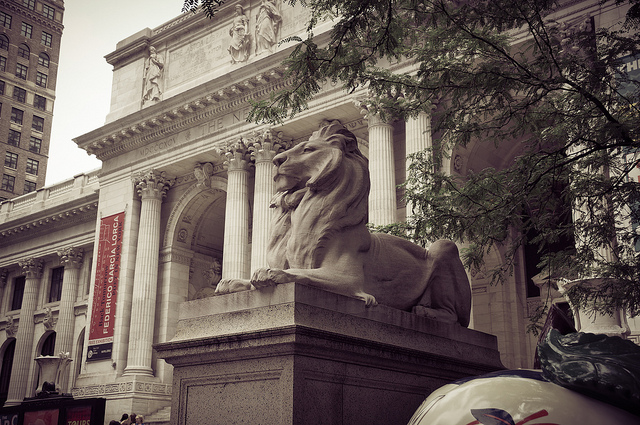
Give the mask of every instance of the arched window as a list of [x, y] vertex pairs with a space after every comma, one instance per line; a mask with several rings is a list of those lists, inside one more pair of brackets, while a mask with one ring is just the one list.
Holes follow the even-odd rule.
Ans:
[[29, 47], [25, 44], [20, 44], [18, 47], [18, 56], [24, 58], [28, 60], [30, 57], [30, 51]]
[[7, 344], [2, 358], [2, 362], [0, 374], [0, 403], [2, 406], [7, 399], [10, 380], [11, 376], [12, 366], [15, 348], [15, 338], [11, 338]]
[[74, 360], [75, 364], [74, 383], [75, 385], [75, 380], [81, 372], [81, 368], [84, 356], [84, 349], [85, 329], [83, 328], [78, 338], [77, 343], [76, 354]]
[[0, 35], [0, 49], [4, 50], [8, 50], [9, 46], [9, 39], [4, 35]]
[[50, 61], [49, 56], [45, 53], [43, 52], [39, 54], [38, 61], [38, 65], [49, 68], [49, 63]]
[[42, 346], [41, 350], [40, 355], [45, 356], [53, 356], [55, 347], [56, 334], [55, 332], [51, 332], [46, 338], [43, 343]]

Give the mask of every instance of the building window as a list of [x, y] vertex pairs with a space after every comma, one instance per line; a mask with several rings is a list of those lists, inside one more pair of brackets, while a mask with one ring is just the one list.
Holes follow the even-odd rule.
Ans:
[[5, 82], [0, 80], [0, 95], [3, 95], [4, 94], [5, 86]]
[[35, 0], [23, 0], [23, 5], [26, 7], [31, 10], [35, 10]]
[[37, 72], [36, 77], [36, 84], [41, 87], [46, 88], [47, 84], [47, 75], [40, 72]]
[[42, 33], [41, 40], [41, 44], [48, 47], [51, 47], [52, 43], [52, 35], [44, 31]]
[[38, 173], [39, 161], [29, 158], [27, 159], [26, 168], [26, 172], [30, 174], [37, 175]]
[[11, 310], [19, 310], [21, 309], [24, 290], [25, 282], [25, 276], [19, 276], [14, 279], [13, 295], [12, 297]]
[[26, 99], [26, 90], [22, 88], [18, 87], [14, 87], [13, 92], [13, 99], [19, 102], [24, 103]]
[[49, 302], [55, 302], [60, 300], [61, 296], [62, 287], [63, 281], [64, 267], [58, 267], [53, 269], [52, 268], [51, 276], [49, 298]]
[[15, 130], [11, 129], [9, 130], [8, 139], [8, 144], [14, 146], [19, 147], [21, 138], [21, 133]]
[[4, 35], [0, 35], [0, 49], [9, 51], [8, 50], [9, 48], [9, 39]]
[[0, 25], [1, 25], [7, 28], [11, 28], [12, 16], [4, 12], [0, 12]]
[[24, 44], [20, 44], [22, 45], [18, 46], [18, 56], [26, 59], [30, 59], [30, 51], [28, 46]]
[[44, 126], [44, 118], [39, 117], [34, 115], [33, 117], [32, 124], [32, 129], [41, 132], [43, 132]]
[[21, 27], [21, 35], [27, 38], [31, 38], [32, 36], [33, 29], [32, 25], [22, 22]]
[[46, 17], [53, 20], [55, 16], [55, 9], [45, 4], [43, 4], [43, 7], [42, 14]]
[[16, 73], [15, 75], [19, 78], [26, 80], [27, 78], [28, 67], [22, 64], [18, 63], [16, 66]]
[[24, 192], [22, 193], [26, 194], [32, 192], [36, 190], [36, 183], [31, 181], [28, 181], [28, 180], [24, 182]]
[[18, 158], [18, 154], [10, 152], [6, 152], [4, 166], [10, 168], [15, 169], [17, 168]]
[[33, 136], [30, 137], [29, 146], [29, 151], [36, 153], [40, 153], [41, 148], [42, 140]]
[[11, 116], [10, 120], [14, 123], [21, 125], [23, 122], [23, 117], [24, 111], [21, 110], [16, 108], [12, 108]]
[[34, 94], [34, 107], [40, 110], [45, 111], [46, 109], [46, 98], [42, 96], [36, 94], [35, 96]]
[[38, 59], [38, 65], [49, 68], [49, 63], [50, 61], [49, 56], [45, 53], [40, 53]]
[[55, 345], [56, 337], [56, 332], [51, 332], [46, 338], [43, 343], [42, 346], [40, 354], [42, 356], [54, 356]]
[[10, 175], [4, 174], [3, 173], [2, 183], [0, 189], [6, 191], [13, 192], [15, 184], [15, 177]]
[[6, 71], [6, 58], [2, 56], [0, 56], [0, 71]]

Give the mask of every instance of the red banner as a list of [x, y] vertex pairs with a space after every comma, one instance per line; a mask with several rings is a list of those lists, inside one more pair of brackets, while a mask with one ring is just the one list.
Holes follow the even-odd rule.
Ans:
[[24, 413], [24, 425], [57, 425], [58, 423], [59, 409], [48, 409], [50, 410], [32, 411], [28, 411]]
[[66, 425], [90, 425], [91, 415], [91, 406], [81, 406], [79, 407], [67, 408]]
[[112, 352], [117, 294], [118, 287], [123, 234], [124, 212], [101, 219], [99, 240], [97, 250], [97, 261], [88, 346], [87, 361], [110, 359]]

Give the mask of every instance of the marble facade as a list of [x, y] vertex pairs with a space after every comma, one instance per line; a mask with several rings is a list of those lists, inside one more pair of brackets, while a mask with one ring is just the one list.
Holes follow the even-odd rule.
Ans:
[[[409, 210], [397, 185], [404, 181], [407, 169], [406, 156], [431, 145], [430, 119], [427, 113], [405, 122], [385, 122], [361, 109], [364, 90], [348, 94], [329, 82], [301, 115], [275, 127], [246, 122], [251, 99], [260, 99], [288, 84], [281, 64], [292, 45], [272, 45], [264, 34], [255, 34], [257, 18], [266, 19], [260, 1], [226, 2], [212, 22], [201, 14], [183, 14], [155, 29], [145, 29], [120, 42], [105, 58], [113, 67], [112, 99], [105, 125], [75, 139], [78, 146], [101, 160], [103, 168], [0, 204], [0, 357], [14, 349], [12, 372], [6, 390], [9, 404], [34, 394], [38, 374], [32, 358], [39, 355], [48, 336], [56, 332], [55, 351], [70, 352], [72, 359], [66, 390], [78, 397], [107, 397], [107, 417], [118, 417], [124, 411], [140, 413], [152, 419], [170, 405], [173, 368], [156, 354], [151, 345], [168, 343], [176, 334], [181, 304], [199, 298], [216, 278], [215, 265], [221, 265], [221, 277], [244, 278], [266, 262], [265, 241], [270, 219], [269, 200], [274, 191], [270, 160], [281, 150], [307, 138], [326, 119], [337, 119], [358, 137], [361, 151], [369, 158], [371, 172], [370, 221], [380, 225], [404, 220]], [[540, 298], [526, 296], [526, 270], [521, 266], [504, 286], [489, 286], [490, 277], [479, 274], [470, 276], [473, 296], [472, 329], [496, 335], [503, 365], [510, 367], [531, 367], [536, 339], [525, 332], [527, 321]], [[111, 353], [107, 360], [87, 360], [101, 218], [125, 212]], [[447, 169], [464, 177], [468, 170], [508, 164], [517, 153], [507, 148], [489, 152], [474, 144], [453, 151]], [[277, 1], [268, 3], [278, 10], [280, 20], [270, 30], [279, 39], [304, 34], [307, 10]], [[236, 3], [250, 22], [243, 35], [253, 43], [240, 57], [231, 45], [239, 46]], [[615, 18], [616, 9], [599, 9], [591, 1], [574, 4], [571, 14], [596, 13], [602, 21]], [[51, 296], [53, 270], [65, 266], [60, 297]], [[22, 307], [14, 310], [13, 299], [20, 281], [24, 283]], [[502, 260], [497, 247], [487, 259], [491, 267]], [[55, 327], [45, 327], [47, 307], [51, 310]], [[317, 28], [318, 37], [330, 28], [329, 22]], [[630, 321], [637, 338], [640, 324]], [[64, 252], [81, 253], [72, 258]]]

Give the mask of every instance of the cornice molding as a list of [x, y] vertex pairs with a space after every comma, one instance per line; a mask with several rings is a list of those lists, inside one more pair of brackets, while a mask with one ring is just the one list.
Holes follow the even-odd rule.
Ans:
[[67, 226], [89, 221], [94, 220], [97, 215], [98, 202], [94, 201], [80, 206], [52, 214], [46, 214], [41, 218], [20, 223], [10, 227], [0, 230], [0, 241], [6, 241], [10, 238], [31, 238], [43, 232], [48, 232], [53, 227]]
[[[133, 124], [128, 124], [124, 128], [114, 132], [106, 131], [100, 136], [89, 138], [85, 141], [83, 136], [74, 139], [80, 148], [104, 161], [170, 135], [228, 111], [234, 111], [237, 107], [248, 104], [248, 100], [267, 96], [270, 92], [279, 90], [290, 84], [290, 80], [282, 78], [286, 71], [279, 66], [259, 74], [210, 92], [193, 100], [171, 107], [167, 107], [153, 116], [136, 120]], [[166, 105], [171, 103], [171, 98], [157, 105]]]
[[63, 31], [64, 26], [60, 23], [55, 22], [36, 12], [31, 10], [27, 9], [11, 0], [0, 0], [0, 8], [6, 11], [7, 10], [25, 17], [56, 32], [61, 36]]

